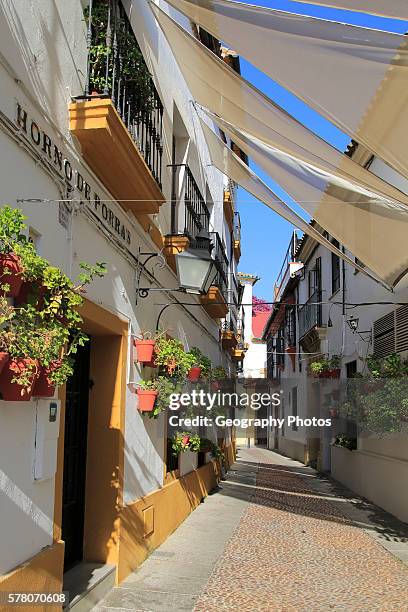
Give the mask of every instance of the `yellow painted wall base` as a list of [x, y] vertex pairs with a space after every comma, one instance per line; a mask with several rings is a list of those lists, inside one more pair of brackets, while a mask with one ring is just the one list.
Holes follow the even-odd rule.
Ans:
[[[39, 553], [7, 574], [0, 577], [0, 592], [30, 592], [39, 593], [43, 592], [52, 593], [62, 592], [64, 553], [64, 543], [59, 541], [50, 546], [45, 548]], [[25, 605], [24, 612], [39, 612], [42, 608], [37, 606]], [[46, 606], [47, 612], [56, 612], [61, 610], [61, 606]]]
[[119, 562], [117, 570], [117, 584], [122, 581], [145, 560], [150, 553], [166, 540], [166, 539], [187, 517], [200, 503], [217, 484], [220, 477], [220, 470], [217, 462], [213, 461], [207, 464], [177, 480], [173, 480], [162, 488], [131, 504], [122, 509], [120, 516]]

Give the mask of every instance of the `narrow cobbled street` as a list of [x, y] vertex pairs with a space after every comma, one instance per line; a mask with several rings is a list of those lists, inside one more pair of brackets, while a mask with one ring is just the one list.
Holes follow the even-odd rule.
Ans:
[[262, 448], [248, 449], [238, 450], [238, 459], [220, 486], [142, 566], [95, 607], [94, 611], [111, 610], [180, 611], [215, 612], [219, 610], [309, 612], [332, 610], [375, 611], [406, 611], [408, 607], [408, 533], [404, 524], [372, 505], [299, 463]]

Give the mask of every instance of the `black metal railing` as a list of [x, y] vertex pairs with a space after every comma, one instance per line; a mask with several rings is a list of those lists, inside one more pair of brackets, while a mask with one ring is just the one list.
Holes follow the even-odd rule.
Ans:
[[239, 212], [234, 212], [234, 240], [239, 241], [241, 240], [241, 224]]
[[185, 191], [184, 195], [185, 211], [184, 231], [187, 236], [194, 239], [201, 230], [209, 230], [210, 214], [203, 197], [190, 169], [186, 164], [185, 169]]
[[88, 28], [87, 35], [88, 52], [87, 77], [84, 98], [104, 97], [110, 98], [131, 135], [158, 185], [161, 189], [162, 176], [163, 130], [163, 106], [145, 62], [127, 15], [120, 0], [88, 0], [88, 6], [85, 10], [85, 16]]
[[171, 168], [173, 174], [171, 230], [171, 234], [182, 234], [188, 236], [192, 242], [203, 229], [208, 232], [210, 221], [210, 212], [188, 164], [172, 164], [167, 167]]
[[299, 327], [299, 338], [302, 338], [308, 332], [315, 327], [322, 327], [322, 310], [321, 297], [322, 293], [320, 289], [317, 289], [311, 296], [305, 304], [300, 308], [298, 313]]
[[218, 272], [216, 277], [214, 283], [220, 290], [225, 300], [228, 302], [228, 266], [229, 264], [225, 248], [218, 233], [219, 232], [210, 232], [210, 236], [213, 247], [212, 251], [212, 255], [215, 261]]

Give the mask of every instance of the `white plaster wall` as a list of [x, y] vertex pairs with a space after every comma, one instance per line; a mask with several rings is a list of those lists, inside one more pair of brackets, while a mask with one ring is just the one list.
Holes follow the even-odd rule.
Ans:
[[[86, 68], [86, 31], [80, 0], [56, 3], [52, 0], [27, 1], [21, 0], [0, 0], [0, 147], [2, 162], [0, 166], [1, 202], [16, 206], [20, 198], [47, 198], [49, 203], [26, 203], [21, 206], [28, 217], [27, 223], [40, 233], [39, 252], [71, 276], [76, 276], [80, 260], [108, 262], [108, 274], [102, 279], [98, 279], [88, 288], [87, 297], [129, 322], [132, 332], [154, 330], [160, 306], [172, 300], [171, 294], [155, 292], [135, 306], [135, 265], [120, 252], [83, 209], [73, 215], [68, 230], [58, 223], [58, 201], [62, 196], [62, 186], [55, 173], [46, 171], [37, 152], [30, 155], [13, 137], [17, 100], [72, 162], [103, 200], [113, 199], [82, 161], [80, 149], [69, 133], [68, 105], [72, 97], [83, 93]], [[0, 574], [25, 560], [50, 542], [54, 499], [53, 480], [29, 486], [27, 477], [32, 447], [32, 405], [19, 404], [8, 415], [3, 427], [3, 418], [8, 409], [7, 404], [0, 402], [0, 469], [7, 475], [0, 481], [21, 500], [31, 499], [34, 524], [24, 510], [12, 511], [17, 504], [8, 500], [0, 516], [10, 517], [0, 525]], [[191, 104], [191, 98], [163, 36], [154, 23], [147, 2], [134, 1], [131, 13], [132, 23], [163, 100], [165, 109], [164, 125], [163, 192], [169, 200], [171, 192], [170, 171], [166, 167], [170, 160], [173, 108], [175, 102], [191, 139], [191, 165], [203, 193], [207, 187], [214, 203], [213, 228], [228, 240], [222, 209], [224, 177], [209, 164], [209, 156]], [[131, 502], [163, 485], [164, 417], [152, 421], [137, 411], [134, 385], [145, 373], [130, 363], [126, 401], [124, 503]], [[185, 347], [199, 346], [213, 361], [231, 371], [231, 361], [220, 349], [217, 323], [206, 314], [194, 296], [179, 296], [180, 300], [193, 305], [185, 308], [173, 306], [163, 315], [161, 325], [183, 342]], [[133, 217], [124, 212], [114, 201], [108, 204], [131, 231], [130, 253], [158, 251]], [[162, 270], [154, 269], [158, 280], [165, 287], [177, 287], [176, 275], [167, 266]], [[155, 219], [164, 234], [169, 229], [169, 206], [165, 204]]]
[[39, 482], [34, 481], [33, 476], [34, 445], [35, 441], [36, 406], [34, 402], [8, 402], [0, 401], [0, 515], [1, 519], [0, 530], [0, 575], [6, 573], [19, 564], [37, 553], [44, 547], [52, 543], [54, 506], [54, 478]]

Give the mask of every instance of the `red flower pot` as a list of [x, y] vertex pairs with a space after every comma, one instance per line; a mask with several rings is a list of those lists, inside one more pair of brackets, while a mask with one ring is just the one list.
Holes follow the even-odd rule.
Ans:
[[340, 377], [341, 369], [339, 368], [333, 368], [328, 371], [328, 378], [335, 379], [341, 378]]
[[55, 385], [50, 382], [48, 378], [49, 371], [50, 370], [44, 367], [40, 367], [40, 373], [34, 384], [33, 389], [32, 395], [35, 397], [53, 397], [55, 392]]
[[139, 363], [147, 363], [152, 362], [155, 344], [155, 340], [135, 340], [134, 345], [136, 348], [136, 358]]
[[[10, 290], [5, 294], [10, 297], [17, 297], [23, 284], [22, 269], [19, 257], [13, 253], [9, 253], [0, 255], [0, 284], [6, 284], [10, 286]], [[4, 271], [8, 269], [8, 273]]]
[[187, 377], [190, 382], [196, 382], [199, 380], [201, 373], [201, 367], [192, 367], [189, 371]]
[[9, 354], [6, 352], [0, 352], [0, 374], [9, 360]]
[[211, 384], [211, 390], [213, 391], [217, 391], [219, 390], [221, 386], [219, 382], [217, 381], [212, 381]]
[[182, 437], [182, 444], [185, 446], [187, 446], [190, 440], [190, 437], [189, 436], [186, 436]]
[[27, 401], [31, 399], [36, 375], [35, 371], [31, 377], [31, 386], [28, 390], [16, 383], [11, 382], [15, 375], [19, 372], [23, 372], [27, 367], [33, 363], [33, 360], [29, 358], [25, 359], [10, 359], [6, 367], [4, 367], [0, 375], [0, 390], [2, 394], [2, 399], [6, 401]]
[[156, 399], [158, 395], [158, 391], [149, 389], [137, 389], [138, 401], [138, 410], [142, 412], [149, 412], [153, 411]]

